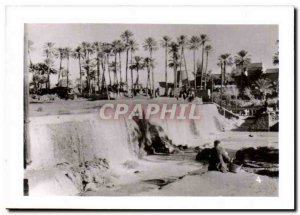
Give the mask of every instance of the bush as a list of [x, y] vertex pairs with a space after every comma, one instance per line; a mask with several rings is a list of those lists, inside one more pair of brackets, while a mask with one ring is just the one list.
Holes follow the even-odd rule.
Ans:
[[251, 100], [254, 99], [254, 96], [250, 88], [248, 88], [248, 87], [244, 89], [243, 94], [243, 95]]
[[230, 102], [234, 105], [238, 104], [236, 105], [239, 107], [243, 107], [258, 106], [263, 106], [264, 104], [264, 102], [258, 99], [254, 99], [254, 98], [250, 100], [241, 100], [243, 99], [233, 100]]
[[220, 99], [220, 92], [212, 92], [212, 95], [211, 95], [213, 99], [213, 103], [214, 102], [218, 104], [219, 104], [221, 100]]
[[278, 97], [274, 97], [276, 98], [270, 98], [266, 101], [268, 101], [268, 105], [270, 106], [274, 106], [278, 104], [278, 99], [279, 101]]

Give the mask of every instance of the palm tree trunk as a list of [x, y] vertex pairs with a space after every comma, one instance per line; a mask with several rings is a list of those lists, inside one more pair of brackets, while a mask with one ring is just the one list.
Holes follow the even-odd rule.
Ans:
[[177, 67], [176, 63], [177, 63], [175, 58], [173, 59], [174, 69], [174, 92], [173, 93], [175, 98], [175, 92], [177, 88]]
[[223, 75], [223, 63], [221, 63], [221, 85], [220, 100], [220, 107], [222, 107], [222, 103], [223, 91], [223, 82], [224, 82], [223, 78], [224, 80]]
[[196, 91], [197, 82], [196, 81], [196, 63], [195, 54], [196, 50], [194, 48], [193, 52], [193, 56], [194, 66], [194, 87]]
[[190, 86], [190, 84], [188, 74], [186, 62], [184, 51], [183, 52], [183, 57], [185, 68], [187, 81], [188, 83], [189, 88]]
[[180, 69], [179, 68], [180, 72], [179, 77], [178, 83], [179, 81], [179, 89], [180, 87], [180, 83], [182, 80], [182, 57], [183, 47], [180, 54], [180, 61], [179, 65]]
[[49, 94], [50, 88], [50, 73], [51, 69], [50, 71], [50, 65], [48, 65], [48, 70], [47, 77], [47, 81], [46, 88]]
[[67, 58], [67, 90], [69, 86], [69, 55]]
[[202, 54], [201, 69], [201, 85], [200, 83], [201, 90], [203, 87], [203, 83], [202, 85], [203, 79], [203, 71], [204, 57], [204, 44], [203, 42], [202, 49]]
[[100, 91], [100, 60], [101, 59], [97, 58], [97, 81], [98, 91]]
[[227, 86], [226, 77], [226, 60], [224, 63], [224, 69], [223, 67], [224, 73], [223, 72], [224, 77], [224, 86], [226, 84]]
[[105, 76], [105, 56], [104, 59], [101, 60], [102, 75], [101, 82], [101, 93], [102, 91], [102, 90], [106, 85], [105, 81], [106, 83]]
[[90, 95], [91, 92], [89, 91], [91, 91], [90, 86], [90, 79], [89, 75], [90, 77], [89, 70], [89, 66], [87, 66], [87, 78], [86, 76], [87, 87], [89, 95]]
[[148, 64], [147, 70], [148, 74], [147, 79], [147, 88], [146, 86], [147, 90], [147, 96], [149, 96], [149, 90], [151, 90], [150, 75], [150, 69]]
[[122, 80], [122, 76], [121, 63], [121, 54], [119, 51], [119, 67], [120, 81], [120, 88], [121, 90]]
[[80, 79], [80, 92], [82, 95], [82, 76], [81, 63], [81, 56], [79, 56], [79, 69], [80, 77], [79, 75]]
[[[89, 68], [89, 64], [87, 67], [87, 86], [89, 96], [91, 93], [91, 85], [90, 80], [91, 82], [90, 77]], [[87, 59], [89, 63], [89, 54], [87, 54]]]
[[138, 86], [139, 80], [139, 70], [137, 66], [136, 70], [137, 72], [136, 82], [136, 86]]
[[125, 70], [126, 74], [126, 78], [125, 76], [127, 87], [128, 89], [128, 62], [129, 48], [127, 48], [126, 53], [126, 72]]
[[117, 75], [117, 53], [115, 53], [115, 75], [117, 87], [117, 93], [119, 96], [119, 83]]
[[129, 53], [131, 54], [130, 58], [130, 62], [131, 68], [130, 66], [131, 76], [131, 90], [133, 87], [133, 75], [132, 62], [133, 64], [132, 59], [132, 51]]
[[[154, 94], [154, 69], [150, 67], [152, 70], [152, 97]], [[150, 49], [150, 54], [151, 64], [152, 62], [152, 52]]]
[[105, 70], [105, 58], [103, 61], [103, 58], [101, 62], [102, 72], [103, 70], [102, 75], [102, 82], [101, 91], [102, 93], [102, 90], [105, 86], [106, 90], [107, 96], [109, 101], [110, 99], [107, 83], [106, 85]]
[[167, 74], [167, 65], [168, 67], [167, 63], [167, 59], [168, 61], [167, 56], [167, 52], [168, 46], [166, 42], [165, 53], [165, 96], [167, 96], [168, 90]]
[[57, 86], [60, 86], [60, 78], [62, 67], [62, 58], [60, 58], [60, 64], [58, 74], [58, 81]]
[[206, 89], [207, 85], [206, 87], [207, 83], [207, 76], [208, 62], [208, 51], [206, 54], [206, 65], [205, 70], [204, 83], [204, 87], [205, 91]]
[[213, 76], [211, 76], [211, 100], [213, 103], [213, 95], [212, 92], [213, 94], [214, 85]]
[[117, 54], [115, 54], [115, 65], [113, 66], [115, 66], [114, 70], [115, 68], [114, 75], [114, 83], [116, 83], [118, 87], [118, 83], [117, 70]]
[[109, 85], [111, 86], [112, 85], [111, 78], [110, 64], [109, 59], [109, 54], [107, 54], [107, 64], [109, 79]]
[[152, 96], [154, 96], [155, 89], [153, 88], [155, 88], [154, 83], [154, 72], [152, 67]]

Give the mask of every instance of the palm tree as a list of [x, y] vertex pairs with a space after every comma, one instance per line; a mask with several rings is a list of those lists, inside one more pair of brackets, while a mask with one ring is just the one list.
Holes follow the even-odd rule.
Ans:
[[165, 86], [166, 84], [165, 89], [165, 96], [167, 96], [168, 88], [167, 76], [168, 60], [168, 51], [171, 40], [172, 39], [168, 36], [163, 36], [161, 43], [161, 45], [164, 49], [165, 47]]
[[175, 91], [177, 88], [177, 69], [179, 65], [178, 58], [179, 60], [179, 53], [178, 55], [179, 50], [179, 46], [176, 42], [172, 42], [170, 45], [169, 54], [170, 52], [171, 58], [171, 63], [169, 63], [169, 67], [173, 68], [174, 72], [174, 98], [175, 96]]
[[[148, 57], [147, 57], [145, 58], [144, 59], [144, 65], [147, 69], [147, 85], [146, 83], [147, 94], [149, 97], [149, 90], [151, 89], [150, 76], [151, 69], [155, 68], [154, 67], [154, 60], [152, 58]], [[153, 95], [153, 92], [152, 93]]]
[[114, 61], [112, 61], [109, 66], [111, 71], [112, 71], [113, 75], [113, 85], [115, 85], [119, 86], [119, 84], [117, 74], [117, 63]]
[[194, 74], [194, 88], [196, 89], [197, 84], [196, 81], [196, 50], [198, 50], [198, 48], [199, 48], [201, 44], [199, 43], [201, 42], [200, 38], [196, 36], [192, 36], [189, 42], [189, 46], [190, 50], [193, 50], [193, 58]]
[[104, 53], [106, 56], [105, 60], [105, 64], [107, 65], [109, 80], [109, 84], [110, 86], [112, 85], [111, 78], [110, 67], [110, 63], [109, 58], [112, 52], [112, 48], [111, 44], [107, 43], [103, 43], [102, 45], [102, 49]]
[[84, 57], [85, 59], [89, 59], [90, 55], [94, 53], [93, 47], [92, 47], [91, 43], [87, 42], [86, 43], [85, 41], [81, 43], [82, 51], [83, 49]]
[[[49, 72], [49, 66], [48, 68], [49, 63], [48, 60], [50, 59], [46, 59], [44, 63], [31, 64], [29, 70], [29, 72], [33, 73], [33, 84], [34, 84], [37, 91], [39, 91], [44, 83], [45, 84], [47, 85], [48, 81], [47, 79], [47, 75]], [[54, 68], [50, 68], [50, 74], [56, 74], [57, 72]], [[50, 65], [52, 66], [51, 62]]]
[[67, 47], [65, 49], [64, 47], [65, 56], [67, 60], [67, 89], [69, 86], [69, 62], [70, 56], [72, 51], [71, 48]]
[[100, 89], [100, 66], [103, 56], [102, 47], [102, 43], [100, 42], [94, 42], [93, 45], [94, 52], [96, 53], [96, 58], [97, 66], [96, 71], [97, 69], [97, 85], [99, 91]]
[[[158, 49], [157, 44], [157, 43], [154, 38], [150, 37], [149, 37], [145, 39], [143, 46], [145, 50], [145, 51], [149, 51], [149, 57], [153, 63], [152, 59], [152, 55], [153, 51], [154, 51]], [[152, 72], [152, 94], [154, 94], [154, 73], [153, 68], [154, 67], [150, 68]]]
[[62, 68], [62, 63], [63, 59], [65, 59], [66, 58], [65, 53], [65, 49], [60, 47], [58, 48], [57, 49], [57, 57], [58, 57], [60, 61], [58, 75], [58, 79], [57, 86], [60, 86], [60, 77], [62, 72], [63, 66]]
[[[128, 47], [130, 51], [130, 64], [132, 67], [133, 63], [133, 52], [134, 54], [137, 49], [138, 51], [138, 45], [136, 41], [132, 39], [130, 41], [129, 39]], [[130, 66], [131, 74], [131, 87], [133, 87], [133, 70]]]
[[241, 68], [242, 73], [246, 72], [245, 71], [246, 66], [250, 64], [251, 63], [251, 59], [246, 50], [240, 50], [237, 54], [234, 59], [234, 63], [235, 63], [237, 67]]
[[93, 69], [95, 66], [94, 62], [88, 58], [83, 60], [82, 68], [86, 71], [87, 77], [86, 76], [87, 82], [87, 86], [88, 94], [90, 95], [92, 91], [91, 82], [91, 78], [93, 74]]
[[182, 80], [182, 61], [183, 61], [185, 68], [186, 76], [188, 84], [189, 87], [189, 80], [188, 75], [186, 62], [185, 57], [184, 51], [188, 43], [188, 41], [187, 36], [183, 35], [180, 35], [177, 39], [177, 41], [181, 50], [180, 59], [180, 76]]
[[27, 45], [27, 51], [30, 65], [32, 65], [31, 54], [32, 51], [36, 49], [33, 47], [33, 43], [34, 44], [31, 40], [28, 40]]
[[43, 52], [45, 56], [46, 57], [45, 62], [46, 63], [48, 67], [47, 78], [46, 88], [49, 93], [50, 87], [50, 78], [51, 68], [53, 63], [53, 59], [56, 55], [56, 51], [54, 47], [55, 44], [51, 42], [47, 42], [44, 46], [44, 48]]
[[208, 70], [206, 73], [205, 77], [208, 83], [209, 82], [210, 82], [211, 96], [211, 101], [213, 101], [213, 95], [212, 93], [214, 89], [214, 75], [212, 74], [212, 70]]
[[[101, 92], [99, 87], [99, 90], [102, 94], [104, 88], [106, 91], [107, 97], [109, 101], [110, 99], [110, 98], [107, 84], [105, 74], [106, 68], [105, 70], [106, 66], [106, 61], [107, 53], [106, 55], [105, 50], [106, 44], [105, 46], [102, 42], [100, 45], [101, 49], [101, 52], [98, 54], [101, 56], [97, 56], [100, 58], [100, 62], [102, 70], [102, 79], [101, 90]], [[100, 79], [100, 72], [98, 78]]]
[[[113, 55], [114, 53], [114, 58], [115, 60], [113, 65], [114, 67], [114, 79], [117, 85], [118, 91], [118, 95], [119, 93], [119, 83], [117, 75], [117, 64], [118, 66], [117, 60], [117, 56], [120, 51], [121, 51], [121, 47], [122, 43], [121, 40], [115, 40], [111, 43], [112, 51]], [[120, 85], [122, 81], [121, 74], [121, 70], [120, 72]]]
[[72, 51], [72, 56], [74, 59], [78, 59], [79, 63], [79, 89], [79, 90], [82, 95], [82, 71], [81, 60], [83, 57], [82, 48], [83, 47], [79, 46], [78, 47], [77, 46], [73, 52]]
[[90, 62], [90, 60], [89, 60], [91, 53], [92, 55], [94, 51], [91, 44], [87, 42], [83, 42], [81, 43], [82, 51], [84, 54], [85, 62], [86, 68], [85, 66], [86, 76], [86, 80], [88, 92], [90, 95], [91, 91], [90, 81], [91, 75], [90, 73], [91, 71], [89, 67], [90, 64], [86, 62]]
[[200, 85], [202, 90], [203, 85], [202, 87], [203, 75], [203, 69], [204, 61], [205, 43], [209, 41], [209, 37], [205, 34], [201, 34], [200, 37], [201, 42], [200, 43], [202, 47], [202, 53], [201, 68], [201, 83]]
[[128, 87], [128, 59], [129, 55], [130, 45], [129, 43], [132, 37], [133, 37], [133, 33], [129, 30], [125, 30], [121, 35], [121, 37], [125, 45], [126, 53], [126, 66], [125, 75], [126, 73], [125, 80]]
[[[121, 57], [121, 53], [124, 52], [125, 48], [125, 46], [123, 42], [121, 41], [119, 41], [118, 47], [117, 51], [119, 56], [119, 66], [120, 82], [120, 88], [123, 83], [122, 78], [122, 70], [121, 61], [122, 63]], [[127, 84], [127, 81], [126, 82]]]
[[224, 81], [224, 80], [226, 76], [226, 67], [227, 65], [231, 65], [232, 64], [232, 60], [230, 56], [232, 54], [227, 53], [225, 54], [221, 54], [218, 59], [218, 64], [221, 68], [221, 96], [220, 94], [221, 98], [221, 102], [220, 106], [222, 106], [223, 89]]
[[259, 91], [260, 91], [262, 100], [265, 101], [266, 99], [266, 94], [267, 94], [269, 90], [272, 85], [270, 81], [267, 79], [260, 79], [256, 81], [255, 84]]
[[[279, 65], [279, 51], [278, 51], [274, 54], [273, 59], [273, 64], [276, 65], [274, 66]], [[276, 44], [278, 45], [279, 44], [279, 40], [276, 40]]]
[[204, 78], [204, 89], [206, 90], [207, 81], [207, 77], [208, 63], [208, 58], [209, 54], [212, 50], [212, 46], [211, 45], [207, 45], [205, 46], [206, 60], [206, 64]]
[[232, 54], [226, 53], [225, 54], [221, 54], [219, 58], [219, 60], [222, 65], [223, 70], [222, 74], [223, 80], [223, 84], [222, 85], [224, 84], [224, 81], [227, 81], [225, 80], [226, 74], [226, 70], [227, 66], [231, 66], [232, 64], [232, 58], [229, 56]]
[[137, 75], [136, 78], [135, 85], [138, 86], [139, 84], [139, 70], [143, 69], [144, 68], [143, 59], [143, 58], [139, 56], [135, 56], [134, 59], [134, 64], [130, 66], [132, 66], [132, 69], [136, 70]]

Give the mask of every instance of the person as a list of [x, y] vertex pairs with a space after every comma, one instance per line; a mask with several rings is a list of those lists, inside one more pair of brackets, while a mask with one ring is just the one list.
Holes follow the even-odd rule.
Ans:
[[219, 140], [215, 140], [214, 143], [214, 148], [211, 149], [211, 153], [210, 154], [208, 170], [211, 171], [220, 171], [224, 173], [229, 171], [228, 170], [227, 163], [229, 163], [232, 161], [225, 149], [220, 146], [220, 142], [221, 143]]

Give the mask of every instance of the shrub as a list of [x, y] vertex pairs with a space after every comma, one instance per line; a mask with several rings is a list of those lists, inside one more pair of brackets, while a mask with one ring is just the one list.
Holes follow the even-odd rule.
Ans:
[[244, 100], [240, 99], [231, 101], [232, 104], [235, 105], [237, 104], [238, 107], [243, 107], [258, 106], [263, 106], [264, 104], [265, 103], [258, 99], [254, 99], [254, 98], [250, 100]]
[[248, 87], [244, 89], [243, 94], [245, 96], [249, 99], [252, 100], [250, 99], [254, 99], [254, 96], [250, 88], [248, 88]]

